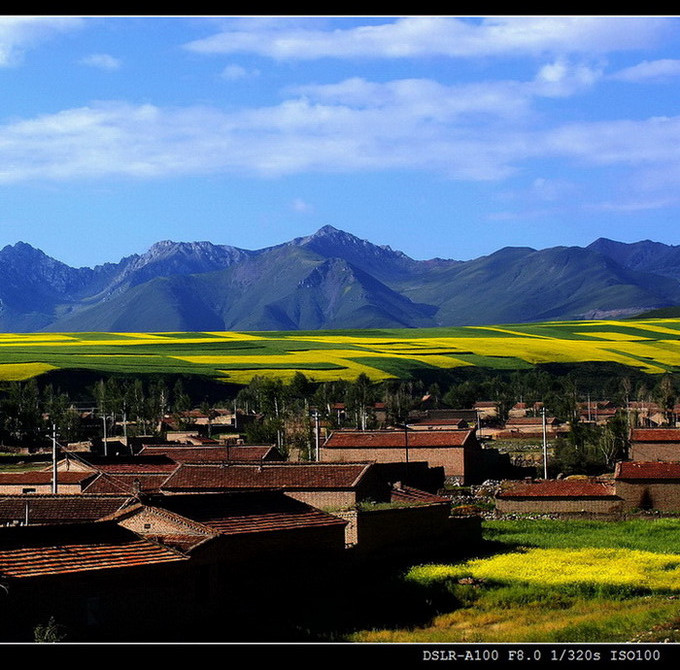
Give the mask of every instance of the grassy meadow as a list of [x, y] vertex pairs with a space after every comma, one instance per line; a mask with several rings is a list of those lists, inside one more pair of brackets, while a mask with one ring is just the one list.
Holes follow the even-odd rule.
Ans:
[[449, 369], [472, 366], [496, 369], [526, 369], [541, 363], [614, 362], [651, 374], [680, 370], [680, 319], [646, 319], [625, 321], [568, 321], [499, 326], [476, 326], [424, 329], [263, 332], [56, 333], [0, 334], [0, 381], [24, 380], [55, 369], [82, 369], [125, 374], [150, 373], [198, 374], [237, 384], [247, 384], [254, 375], [263, 375], [288, 380], [299, 370], [315, 382], [354, 379], [362, 372], [375, 381], [393, 378], [408, 378], [417, 370]]
[[440, 602], [439, 613], [428, 623], [403, 629], [363, 630], [348, 637], [354, 642], [571, 642], [680, 641], [680, 519], [645, 519], [617, 522], [570, 520], [491, 520], [485, 522], [485, 538], [496, 545], [494, 553], [456, 564], [431, 564], [414, 566], [403, 575], [404, 582], [421, 589], [424, 598]]

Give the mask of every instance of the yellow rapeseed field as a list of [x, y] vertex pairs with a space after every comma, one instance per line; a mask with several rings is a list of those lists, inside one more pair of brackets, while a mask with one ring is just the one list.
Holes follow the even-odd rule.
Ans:
[[[445, 369], [477, 365], [512, 369], [546, 363], [614, 362], [655, 375], [680, 368], [680, 320], [657, 320], [554, 322], [533, 324], [474, 326], [430, 331], [401, 329], [375, 331], [278, 333], [269, 332], [123, 333], [0, 333], [0, 365], [20, 365], [24, 368], [0, 367], [0, 380], [24, 378], [61, 365], [78, 366], [80, 356], [83, 367], [100, 366], [107, 356], [106, 365], [112, 369], [124, 364], [123, 351], [130, 356], [159, 357], [155, 369], [161, 371], [166, 361], [170, 370], [180, 367], [188, 372], [222, 376], [237, 383], [247, 383], [254, 374], [289, 379], [298, 369], [317, 381], [355, 378], [361, 371], [375, 381], [408, 374], [410, 369], [424, 365]], [[127, 369], [135, 370], [132, 360]], [[35, 367], [24, 367], [35, 361]], [[311, 349], [300, 350], [301, 345]]]
[[549, 586], [562, 586], [579, 584], [612, 587], [629, 587], [647, 589], [651, 591], [680, 591], [680, 554], [662, 554], [645, 551], [617, 548], [586, 548], [576, 549], [532, 549], [525, 552], [515, 552], [497, 555], [490, 558], [473, 560], [459, 565], [434, 565], [418, 566], [409, 573], [409, 579], [421, 582], [430, 582], [449, 578], [458, 579], [467, 576], [504, 583], [521, 582]]
[[0, 380], [13, 381], [22, 381], [44, 373], [56, 367], [45, 363], [19, 363], [17, 364], [0, 364]]

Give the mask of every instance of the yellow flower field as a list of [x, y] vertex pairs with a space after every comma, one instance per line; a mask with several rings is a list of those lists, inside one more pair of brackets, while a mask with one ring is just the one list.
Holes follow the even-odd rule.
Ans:
[[13, 381], [22, 381], [44, 373], [55, 368], [54, 366], [43, 363], [22, 363], [20, 364], [0, 364], [0, 380]]
[[374, 380], [407, 377], [417, 368], [428, 367], [444, 369], [478, 365], [493, 368], [517, 369], [539, 364], [556, 363], [608, 362], [636, 368], [651, 375], [680, 370], [680, 319], [622, 321], [580, 321], [488, 326], [465, 326], [448, 328], [305, 332], [295, 333], [261, 332], [71, 333], [0, 333], [0, 380], [24, 379], [59, 367], [110, 370], [131, 373], [139, 370], [158, 372], [168, 371], [206, 375], [241, 384], [258, 374], [288, 380], [298, 369], [316, 381], [354, 378], [362, 372]]
[[533, 583], [546, 586], [559, 586], [582, 584], [598, 586], [631, 587], [647, 589], [651, 591], [680, 591], [680, 555], [616, 548], [554, 549], [550, 548], [500, 554], [490, 558], [473, 560], [459, 565], [418, 566], [409, 573], [409, 578], [418, 581], [435, 581], [447, 578], [459, 578], [467, 576], [504, 583], [518, 582]]

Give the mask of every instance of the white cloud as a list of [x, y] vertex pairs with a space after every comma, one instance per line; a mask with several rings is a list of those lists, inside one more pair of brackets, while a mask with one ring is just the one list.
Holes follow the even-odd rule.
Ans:
[[256, 77], [260, 74], [258, 70], [254, 69], [249, 70], [237, 64], [233, 64], [225, 67], [222, 71], [221, 76], [226, 79], [232, 81], [247, 78]]
[[50, 38], [56, 34], [81, 28], [85, 23], [85, 19], [66, 17], [1, 16], [0, 21], [0, 66], [8, 66], [17, 64], [25, 51]]
[[108, 54], [92, 54], [83, 58], [79, 61], [81, 64], [105, 70], [116, 70], [120, 68], [122, 64], [121, 60]]
[[253, 53], [277, 59], [306, 60], [325, 57], [342, 58], [360, 57], [393, 58], [435, 56], [462, 57], [481, 57], [505, 55], [533, 55], [583, 53], [605, 53], [609, 51], [634, 49], [654, 43], [664, 36], [673, 19], [658, 17], [614, 17], [568, 16], [525, 17], [519, 16], [477, 20], [442, 17], [409, 17], [374, 25], [362, 25], [357, 27], [324, 29], [292, 26], [287, 22], [278, 27], [275, 23], [232, 22], [230, 28], [214, 35], [188, 43], [184, 47], [196, 52], [211, 54]]
[[532, 84], [527, 85], [517, 82], [484, 82], [446, 86], [430, 79], [405, 79], [382, 83], [371, 82], [361, 78], [351, 78], [335, 84], [298, 86], [290, 89], [292, 93], [326, 104], [357, 109], [389, 110], [390, 116], [398, 115], [418, 116], [431, 121], [444, 122], [467, 115], [483, 114], [498, 117], [519, 117], [529, 112], [529, 102], [534, 89]]
[[613, 202], [609, 201], [587, 205], [583, 208], [595, 211], [600, 211], [622, 213], [633, 213], [661, 209], [671, 206], [676, 206], [678, 203], [678, 198], [662, 198], [660, 199], [628, 200]]
[[541, 67], [535, 79], [536, 89], [536, 94], [548, 97], [566, 97], [590, 88], [602, 78], [602, 68], [589, 65], [583, 63], [573, 64], [562, 58]]
[[[436, 172], [456, 180], [498, 180], [517, 173], [534, 160], [560, 161], [588, 169], [613, 166], [633, 169], [649, 181], [650, 189], [661, 183], [659, 175], [680, 176], [680, 117], [573, 123], [539, 127], [528, 104], [538, 88], [535, 83], [499, 82], [448, 87], [429, 80], [404, 80], [379, 84], [353, 78], [332, 86], [306, 87], [278, 105], [227, 112], [209, 107], [166, 108], [117, 102], [99, 103], [0, 125], [0, 183], [36, 179], [76, 179], [121, 176], [149, 178], [188, 174], [232, 173], [274, 176], [316, 172], [347, 172], [409, 170]], [[533, 193], [545, 201], [557, 200], [567, 187], [566, 175], [561, 180], [535, 181]], [[301, 200], [292, 205], [302, 211], [306, 204]]]
[[674, 59], [662, 59], [651, 61], [644, 61], [634, 66], [619, 71], [611, 75], [611, 79], [636, 83], [649, 81], [654, 82], [663, 82], [676, 77], [680, 76], [680, 60]]
[[291, 204], [293, 211], [300, 213], [310, 213], [314, 211], [314, 207], [310, 204], [300, 198], [295, 198]]
[[572, 157], [592, 165], [630, 165], [643, 167], [648, 165], [669, 164], [676, 164], [680, 159], [677, 149], [680, 144], [680, 117], [654, 117], [643, 120], [622, 120], [566, 124], [545, 133], [543, 147], [547, 155], [556, 155], [564, 157]]

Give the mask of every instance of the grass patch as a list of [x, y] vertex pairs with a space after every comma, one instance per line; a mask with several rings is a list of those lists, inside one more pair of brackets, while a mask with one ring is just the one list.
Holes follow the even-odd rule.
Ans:
[[439, 613], [426, 624], [407, 628], [357, 631], [345, 638], [355, 642], [597, 642], [652, 641], [674, 638], [680, 615], [680, 546], [678, 539], [680, 519], [660, 519], [611, 522], [573, 520], [489, 520], [484, 522], [485, 537], [497, 553], [454, 564], [416, 565], [404, 573], [404, 582], [411, 588], [420, 588], [425, 601], [438, 604]]
[[493, 602], [478, 601], [473, 608], [464, 608], [435, 617], [428, 626], [396, 631], [389, 630], [363, 631], [349, 636], [349, 642], [419, 642], [423, 643], [444, 642], [502, 643], [509, 642], [625, 642], [638, 634], [671, 621], [678, 615], [678, 602], [658, 597], [621, 600], [599, 599], [573, 599], [557, 607], [545, 608], [546, 601], [500, 608]]
[[680, 519], [667, 519], [650, 520], [645, 519], [616, 522], [580, 520], [487, 520], [484, 524], [484, 539], [505, 544], [509, 550], [518, 547], [571, 548], [600, 547], [636, 549], [660, 553], [680, 553]]

